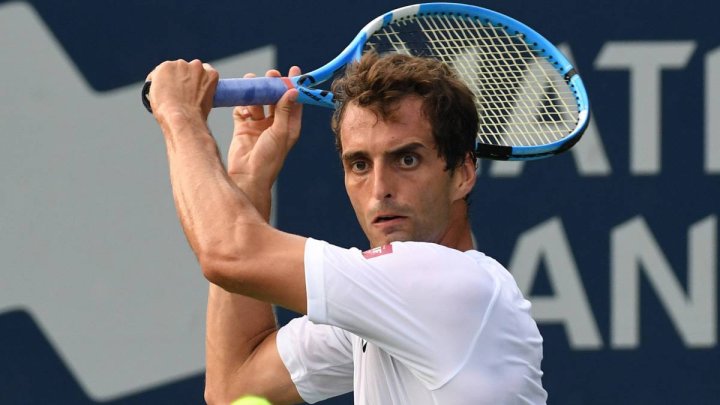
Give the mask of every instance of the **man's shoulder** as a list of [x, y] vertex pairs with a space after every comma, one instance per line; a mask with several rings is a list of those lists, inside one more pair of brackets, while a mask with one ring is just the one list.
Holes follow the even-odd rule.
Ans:
[[390, 244], [382, 247], [369, 250], [363, 253], [367, 257], [376, 257], [388, 254], [388, 257], [393, 257], [400, 258], [404, 260], [431, 263], [441, 262], [450, 265], [454, 264], [463, 267], [480, 267], [494, 270], [495, 271], [501, 270], [507, 272], [504, 266], [493, 258], [475, 249], [463, 251], [435, 243], [406, 241], [407, 242], [393, 242]]
[[463, 251], [440, 244], [431, 242], [407, 241], [397, 241], [381, 246], [366, 250], [363, 254], [371, 253], [375, 255], [390, 253], [397, 253], [403, 255], [409, 255], [420, 254], [426, 257], [434, 255], [463, 257], [470, 255], [478, 255], [483, 256], [485, 255], [475, 250]]

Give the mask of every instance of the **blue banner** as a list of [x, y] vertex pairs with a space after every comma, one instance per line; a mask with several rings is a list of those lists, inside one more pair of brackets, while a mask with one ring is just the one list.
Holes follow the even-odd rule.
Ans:
[[[110, 404], [195, 403], [203, 402], [204, 310], [207, 286], [178, 226], [169, 185], [162, 135], [140, 103], [140, 88], [148, 72], [164, 59], [198, 59], [212, 63], [225, 78], [297, 65], [309, 72], [337, 55], [369, 20], [407, 2], [375, 0], [254, 3], [233, 1], [115, 2], [0, 1], [0, 92], [4, 97], [0, 117], [0, 403], [106, 403]], [[718, 222], [720, 194], [720, 41], [716, 22], [720, 6], [706, 1], [691, 6], [670, 0], [630, 2], [600, 0], [540, 2], [495, 1], [467, 2], [498, 11], [528, 24], [564, 50], [582, 75], [590, 96], [593, 117], [584, 138], [570, 151], [554, 158], [528, 162], [481, 162], [477, 186], [471, 197], [471, 217], [478, 248], [507, 266], [533, 306], [533, 314], [545, 339], [544, 382], [551, 404], [720, 404], [720, 351], [718, 347]], [[344, 191], [342, 172], [330, 131], [328, 110], [306, 106], [301, 139], [288, 159], [275, 189], [274, 222], [280, 229], [347, 247], [368, 247]], [[222, 150], [228, 147], [230, 132], [229, 108], [213, 111], [210, 124]], [[324, 403], [351, 404], [351, 394]], [[283, 324], [296, 315], [279, 311]]]

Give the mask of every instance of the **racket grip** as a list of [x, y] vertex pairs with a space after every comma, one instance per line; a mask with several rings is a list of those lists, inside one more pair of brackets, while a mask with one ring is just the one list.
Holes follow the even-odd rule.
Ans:
[[295, 87], [288, 78], [272, 77], [258, 77], [254, 78], [245, 78], [221, 79], [218, 83], [213, 103], [213, 107], [224, 107], [275, 104], [287, 90]]
[[[291, 80], [285, 77], [259, 77], [255, 78], [244, 78], [220, 79], [218, 82], [213, 102], [213, 107], [225, 107], [275, 104], [287, 90], [295, 87]], [[147, 81], [142, 88], [142, 102], [146, 109], [152, 113], [148, 95], [150, 90], [151, 82]]]

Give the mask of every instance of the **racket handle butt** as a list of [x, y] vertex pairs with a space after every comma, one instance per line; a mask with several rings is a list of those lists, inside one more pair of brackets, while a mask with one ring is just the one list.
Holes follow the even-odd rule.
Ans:
[[141, 92], [141, 96], [142, 102], [144, 106], [148, 112], [152, 113], [152, 110], [149, 99], [149, 92], [151, 84], [151, 81], [146, 81], [143, 86]]

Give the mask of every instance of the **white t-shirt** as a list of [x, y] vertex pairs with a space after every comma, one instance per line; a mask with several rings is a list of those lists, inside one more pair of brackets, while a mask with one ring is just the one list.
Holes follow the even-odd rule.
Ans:
[[545, 404], [547, 396], [541, 382], [542, 338], [530, 313], [530, 304], [522, 295], [510, 273], [494, 260], [476, 251], [462, 252], [433, 243], [397, 242], [365, 252], [355, 249], [345, 249], [308, 238], [305, 249], [305, 268], [309, 315], [293, 320], [280, 329], [277, 338], [278, 351], [304, 401], [312, 403], [354, 390], [355, 404], [474, 404]]

